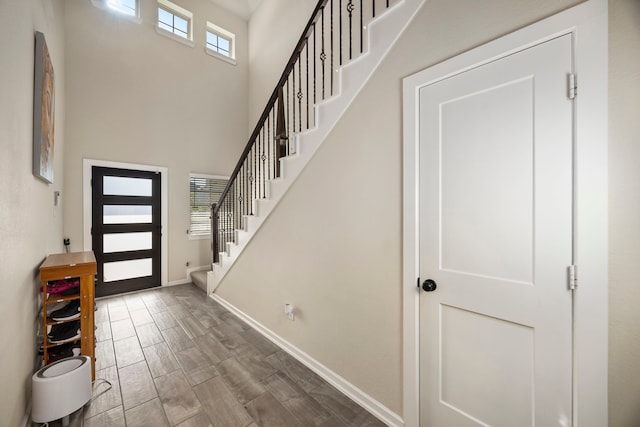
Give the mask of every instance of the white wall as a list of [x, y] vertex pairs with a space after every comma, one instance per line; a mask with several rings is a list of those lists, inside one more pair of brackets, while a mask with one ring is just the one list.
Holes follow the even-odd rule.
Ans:
[[638, 269], [640, 262], [640, 57], [640, 2], [636, 0], [610, 0], [609, 23], [610, 34], [609, 45], [609, 258], [609, 341], [609, 427], [640, 426], [640, 287], [638, 283]]
[[[402, 415], [402, 315], [401, 309], [402, 131], [401, 86], [402, 78], [443, 60], [578, 3], [578, 0], [549, 0], [532, 3], [524, 0], [487, 0], [480, 4], [474, 0], [429, 0], [327, 139], [316, 155], [243, 253], [216, 292], [221, 296], [352, 383], [395, 412]], [[287, 321], [282, 312], [285, 301], [298, 307], [300, 315], [295, 322]]]
[[249, 61], [250, 65], [249, 76], [249, 125], [253, 127], [266, 105], [268, 99], [271, 95], [317, 3], [317, 0], [262, 0], [259, 6], [250, 18], [249, 25]]
[[[64, 178], [63, 160], [65, 123], [64, 15], [64, 2], [60, 0], [0, 0], [0, 109], [0, 291], [2, 295], [0, 302], [0, 342], [4, 343], [0, 358], [0, 387], [2, 391], [0, 402], [0, 426], [17, 426], [21, 423], [30, 399], [32, 374], [36, 365], [36, 328], [40, 321], [37, 317], [38, 307], [38, 268], [48, 253], [62, 252], [62, 206], [54, 207], [54, 191], [62, 191]], [[48, 184], [32, 176], [32, 142], [34, 63], [34, 30], [44, 33], [55, 72], [54, 184]], [[64, 191], [61, 203], [65, 202]]]
[[[65, 190], [68, 202], [65, 207], [65, 235], [71, 238], [72, 250], [82, 249], [82, 158], [168, 167], [169, 222], [168, 227], [169, 258], [169, 282], [186, 278], [186, 262], [190, 262], [191, 267], [206, 265], [210, 262], [209, 240], [189, 240], [185, 231], [189, 228], [189, 172], [230, 175], [247, 139], [248, 133], [247, 113], [248, 79], [247, 22], [216, 6], [212, 2], [199, 0], [174, 0], [179, 5], [194, 13], [194, 47], [190, 47], [158, 34], [155, 29], [157, 0], [141, 0], [141, 24], [109, 11], [93, 6], [89, 0], [66, 0], [67, 133]], [[204, 54], [206, 20], [235, 33], [237, 66]]]

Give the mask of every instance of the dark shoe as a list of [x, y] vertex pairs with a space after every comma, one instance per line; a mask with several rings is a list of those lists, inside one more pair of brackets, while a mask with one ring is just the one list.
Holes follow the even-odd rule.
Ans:
[[49, 343], [58, 343], [80, 338], [80, 321], [77, 320], [72, 322], [55, 325], [53, 325], [49, 334], [48, 333]]
[[71, 357], [76, 356], [80, 354], [80, 346], [79, 342], [71, 342], [73, 343], [63, 344], [59, 346], [53, 347], [48, 350], [48, 360], [50, 363], [67, 357]]
[[59, 321], [70, 320], [74, 319], [79, 318], [80, 314], [80, 300], [71, 300], [67, 305], [62, 308], [51, 313], [51, 318], [55, 321]]

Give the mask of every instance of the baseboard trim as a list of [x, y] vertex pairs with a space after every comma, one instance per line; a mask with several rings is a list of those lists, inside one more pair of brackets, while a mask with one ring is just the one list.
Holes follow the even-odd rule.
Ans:
[[20, 425], [20, 427], [29, 427], [33, 424], [31, 421], [31, 408], [32, 402], [30, 398], [27, 407], [26, 412]]
[[191, 280], [189, 279], [179, 279], [177, 280], [169, 281], [166, 286], [174, 286], [184, 284], [191, 283]]
[[404, 427], [404, 421], [400, 416], [372, 397], [324, 365], [305, 352], [298, 348], [275, 333], [227, 301], [216, 294], [211, 294], [210, 297], [262, 334], [262, 335], [310, 369], [387, 425], [391, 427]]

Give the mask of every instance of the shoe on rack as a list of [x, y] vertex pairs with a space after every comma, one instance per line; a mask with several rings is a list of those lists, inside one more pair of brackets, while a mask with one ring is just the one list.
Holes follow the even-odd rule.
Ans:
[[58, 343], [80, 338], [80, 322], [81, 321], [77, 320], [72, 322], [54, 325], [51, 328], [51, 330], [48, 335], [49, 341], [51, 343]]
[[71, 357], [79, 355], [81, 351], [79, 342], [70, 342], [72, 343], [63, 344], [59, 346], [53, 347], [48, 350], [48, 362], [54, 362], [60, 360], [64, 358]]
[[71, 300], [67, 305], [62, 308], [51, 313], [51, 318], [55, 321], [60, 321], [76, 319], [80, 316], [80, 300]]
[[61, 294], [65, 295], [69, 292], [73, 293], [79, 288], [80, 284], [79, 279], [66, 279], [64, 280], [60, 280], [52, 282], [47, 285], [47, 292], [50, 294]]

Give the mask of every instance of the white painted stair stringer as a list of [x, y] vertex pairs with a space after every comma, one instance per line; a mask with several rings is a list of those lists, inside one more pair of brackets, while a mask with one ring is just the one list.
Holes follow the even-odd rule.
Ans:
[[207, 276], [207, 294], [214, 292], [252, 238], [294, 182], [360, 91], [426, 0], [401, 0], [369, 23], [366, 29], [366, 34], [368, 50], [360, 56], [336, 70], [337, 86], [336, 95], [316, 105], [314, 109], [316, 127], [292, 136], [295, 150], [295, 154], [281, 159], [281, 177], [268, 182], [267, 198], [255, 200], [254, 215], [244, 217], [244, 230], [237, 230], [237, 240], [235, 244], [228, 244], [226, 251], [220, 253], [220, 262], [212, 265], [212, 269]]

